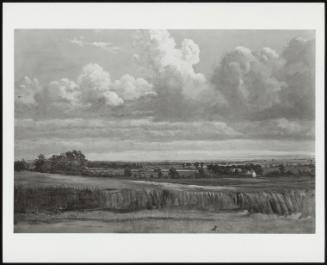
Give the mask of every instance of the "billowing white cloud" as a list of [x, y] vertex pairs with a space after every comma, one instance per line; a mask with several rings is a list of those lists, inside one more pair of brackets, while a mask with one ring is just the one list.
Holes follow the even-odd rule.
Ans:
[[300, 38], [296, 38], [291, 40], [282, 55], [285, 60], [285, 65], [281, 70], [281, 77], [287, 85], [282, 89], [280, 94], [281, 100], [281, 108], [289, 118], [298, 118], [313, 119], [315, 115], [315, 40], [307, 40]]
[[81, 102], [87, 106], [106, 104], [110, 106], [115, 106], [123, 104], [123, 101], [115, 92], [111, 91], [112, 82], [111, 81], [110, 74], [103, 69], [100, 65], [96, 64], [89, 64], [84, 66], [81, 74], [78, 76], [77, 81], [79, 85]]
[[96, 109], [100, 109], [104, 106], [111, 107], [119, 106], [124, 104], [125, 100], [132, 101], [142, 97], [157, 94], [152, 90], [153, 86], [149, 82], [142, 78], [137, 78], [128, 74], [123, 75], [120, 79], [112, 81], [109, 72], [105, 71], [100, 65], [91, 63], [84, 66], [76, 82], [65, 78], [56, 81], [52, 81], [45, 86], [41, 86], [37, 79], [32, 79], [26, 76], [16, 89], [16, 105], [20, 108], [25, 105], [31, 108], [36, 107], [45, 115], [51, 113], [51, 117], [55, 116], [57, 112], [60, 113], [67, 113], [75, 110], [79, 111], [86, 110], [90, 108]]
[[232, 117], [240, 119], [248, 118], [255, 119], [287, 118], [290, 119], [313, 119], [315, 107], [314, 100], [315, 91], [314, 84], [315, 71], [314, 66], [315, 57], [314, 52], [314, 40], [306, 40], [299, 38], [295, 38], [290, 41], [280, 55], [275, 51], [270, 48], [266, 47], [258, 51], [253, 51], [244, 47], [238, 47], [224, 56], [220, 64], [215, 70], [212, 80], [217, 90], [221, 92], [225, 98], [229, 106], [225, 111], [224, 115], [228, 118]]
[[236, 47], [233, 51], [226, 53], [220, 64], [214, 72], [213, 82], [218, 90], [221, 91], [230, 106], [231, 110], [236, 116], [260, 111], [267, 109], [280, 102], [279, 93], [281, 89], [285, 86], [285, 83], [279, 80], [275, 77], [275, 73], [280, 65], [279, 56], [276, 51], [269, 48], [264, 48], [258, 52], [254, 52], [245, 47]]
[[150, 74], [154, 90], [157, 94], [154, 112], [155, 117], [159, 120], [193, 120], [202, 115], [204, 105], [202, 100], [214, 95], [217, 99], [210, 98], [215, 103], [221, 99], [219, 93], [212, 93], [211, 88], [204, 74], [195, 71], [194, 66], [200, 62], [200, 48], [192, 39], [184, 39], [179, 46], [167, 30], [149, 30], [147, 31], [140, 31], [136, 34], [135, 39], [136, 46], [139, 50], [139, 54], [134, 54], [134, 58], [140, 62], [146, 68]]
[[103, 102], [110, 106], [115, 106], [122, 105], [125, 100], [134, 100], [146, 95], [155, 94], [152, 88], [152, 85], [143, 78], [136, 78], [131, 75], [127, 74], [123, 75], [119, 80], [112, 81], [109, 73], [105, 71], [102, 67], [96, 64], [87, 64], [83, 69], [82, 74], [78, 78], [78, 83], [80, 87], [82, 101], [87, 104], [99, 104]]
[[[151, 77], [141, 78], [126, 74], [115, 80], [111, 78], [110, 73], [97, 64], [91, 63], [84, 66], [75, 81], [63, 78], [41, 86], [37, 79], [25, 77], [16, 88], [16, 103], [30, 110], [34, 108], [34, 113], [41, 113], [47, 118], [104, 117], [108, 119], [152, 118], [151, 122], [156, 124], [154, 129], [144, 124], [140, 127], [132, 126], [127, 129], [154, 140], [170, 137], [191, 138], [185, 131], [191, 131], [200, 137], [201, 132], [205, 138], [234, 137], [314, 137], [313, 123], [306, 123], [311, 120], [314, 107], [314, 42], [301, 39], [292, 39], [285, 50], [279, 54], [268, 46], [255, 51], [240, 46], [224, 54], [209, 83], [203, 74], [195, 71], [194, 66], [200, 62], [200, 50], [198, 45], [190, 39], [183, 39], [179, 45], [167, 30], [151, 30], [149, 31], [140, 31], [137, 40], [140, 53], [132, 55], [141, 62], [152, 72]], [[176, 126], [181, 121], [180, 128], [172, 128], [169, 132], [163, 128], [170, 128], [169, 124]], [[107, 137], [118, 136], [122, 131], [118, 131]], [[75, 41], [77, 45], [85, 45], [81, 37], [81, 43]], [[97, 42], [97, 46], [105, 46], [105, 43]], [[161, 130], [155, 129], [161, 126]], [[200, 127], [197, 132], [196, 126]]]
[[105, 99], [105, 104], [111, 106], [118, 106], [123, 104], [124, 102], [124, 100], [116, 93], [112, 91], [106, 91], [103, 93], [104, 101]]
[[73, 81], [66, 78], [64, 78], [58, 81], [54, 81], [50, 82], [48, 86], [47, 86], [35, 96], [38, 101], [41, 100], [45, 100], [46, 104], [59, 102], [68, 103], [74, 105], [78, 104], [78, 95], [79, 97], [78, 85]]
[[136, 78], [128, 74], [124, 74], [120, 79], [116, 80], [113, 84], [113, 89], [119, 96], [125, 100], [132, 100], [137, 99], [143, 96], [149, 95], [153, 95], [157, 94], [153, 91], [153, 86], [149, 82], [142, 78]]
[[198, 45], [192, 39], [184, 39], [182, 42], [180, 47], [178, 47], [174, 39], [167, 30], [151, 30], [147, 31], [138, 32], [136, 44], [141, 48], [141, 55], [154, 74], [154, 81], [160, 84], [155, 84], [154, 88], [160, 95], [163, 89], [179, 91], [187, 98], [194, 99], [206, 88], [207, 84], [205, 76], [200, 73], [196, 73], [193, 67], [199, 62], [200, 50]]
[[36, 103], [35, 98], [35, 94], [41, 91], [43, 89], [42, 88], [38, 80], [38, 79], [25, 76], [21, 82], [17, 87], [16, 85], [15, 94], [15, 101], [17, 104], [28, 105], [35, 105]]

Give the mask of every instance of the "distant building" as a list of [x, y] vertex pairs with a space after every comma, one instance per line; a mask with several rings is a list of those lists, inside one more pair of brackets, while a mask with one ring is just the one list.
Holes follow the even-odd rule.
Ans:
[[248, 170], [246, 171], [246, 175], [252, 177], [252, 178], [256, 178], [257, 174], [256, 174], [255, 170], [251, 169], [253, 170]]
[[256, 174], [255, 170], [251, 170], [251, 174], [252, 178], [256, 178], [257, 174]]

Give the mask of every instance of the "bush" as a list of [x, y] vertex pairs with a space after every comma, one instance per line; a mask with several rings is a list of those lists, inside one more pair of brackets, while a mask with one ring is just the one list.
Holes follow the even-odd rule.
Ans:
[[52, 172], [50, 173], [64, 172], [71, 173], [76, 172], [80, 172], [86, 169], [87, 161], [84, 154], [80, 151], [73, 150], [63, 153], [59, 155], [53, 155], [48, 159], [41, 153], [34, 162], [35, 170], [39, 172]]
[[207, 175], [204, 169], [203, 168], [199, 168], [198, 170], [198, 174], [197, 172], [196, 177], [200, 178], [204, 178], [208, 176]]
[[23, 160], [19, 161], [15, 161], [14, 164], [14, 170], [16, 171], [20, 171], [28, 169], [28, 164]]
[[131, 169], [127, 168], [125, 168], [124, 171], [124, 176], [127, 177], [131, 177], [132, 176], [132, 172]]
[[179, 178], [180, 176], [177, 170], [173, 167], [169, 169], [168, 176], [171, 178]]

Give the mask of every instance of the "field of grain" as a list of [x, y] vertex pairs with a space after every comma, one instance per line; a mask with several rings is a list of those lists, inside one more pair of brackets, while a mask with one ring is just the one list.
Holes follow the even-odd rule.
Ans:
[[[216, 232], [226, 233], [235, 231], [245, 233], [277, 232], [282, 233], [314, 233], [314, 183], [312, 178], [254, 179], [183, 179], [152, 181], [74, 176], [29, 172], [15, 172], [15, 232], [59, 232], [61, 226], [62, 232], [143, 232], [210, 232], [209, 227], [221, 227]], [[232, 223], [243, 223], [237, 230]], [[206, 215], [210, 216], [203, 219]]]

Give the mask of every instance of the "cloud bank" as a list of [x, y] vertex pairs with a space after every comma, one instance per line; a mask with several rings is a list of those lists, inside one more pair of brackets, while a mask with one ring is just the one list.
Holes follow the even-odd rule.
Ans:
[[135, 100], [145, 96], [157, 94], [153, 91], [151, 83], [142, 78], [136, 78], [128, 74], [123, 75], [119, 80], [112, 80], [109, 72], [106, 71], [98, 64], [91, 63], [84, 66], [81, 72], [75, 81], [64, 78], [56, 81], [52, 81], [43, 87], [36, 78], [25, 77], [20, 85], [16, 89], [16, 95], [17, 115], [24, 114], [31, 115], [38, 113], [45, 119], [49, 116], [53, 118], [54, 116], [62, 117], [64, 113], [67, 116], [74, 116], [81, 112], [83, 114], [88, 111], [105, 110], [109, 111], [118, 106], [123, 105], [126, 101]]
[[[81, 67], [80, 71], [75, 78], [69, 79], [64, 77], [44, 84], [35, 77], [26, 76], [15, 84], [16, 139], [22, 143], [28, 142], [32, 145], [40, 139], [58, 139], [62, 139], [66, 145], [76, 139], [79, 145], [91, 138], [109, 141], [112, 146], [115, 140], [124, 146], [134, 141], [145, 148], [151, 143], [193, 141], [198, 143], [220, 141], [230, 139], [257, 139], [298, 140], [307, 141], [314, 139], [315, 82], [315, 41], [298, 38], [290, 40], [282, 51], [278, 52], [268, 47], [254, 50], [241, 46], [233, 48], [217, 59], [217, 64], [208, 76], [196, 70], [201, 57], [200, 46], [190, 39], [183, 39], [178, 43], [167, 30], [144, 30], [135, 32], [134, 41], [135, 52], [134, 57], [144, 74], [138, 77], [127, 72], [118, 78], [112, 78], [109, 70], [96, 63], [89, 63]], [[70, 42], [82, 48], [93, 47], [104, 49], [112, 46], [107, 43], [86, 41], [81, 37]], [[92, 143], [88, 143], [91, 152]]]

